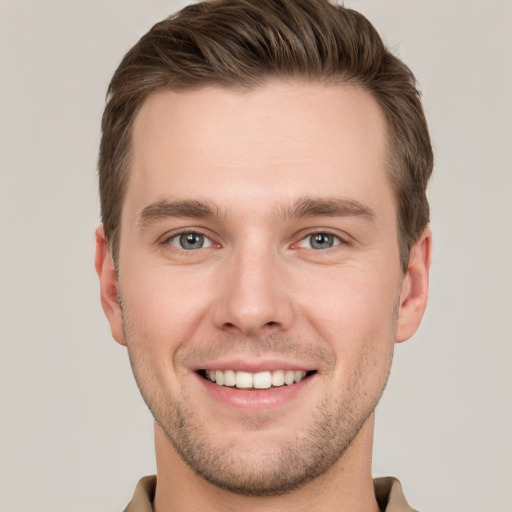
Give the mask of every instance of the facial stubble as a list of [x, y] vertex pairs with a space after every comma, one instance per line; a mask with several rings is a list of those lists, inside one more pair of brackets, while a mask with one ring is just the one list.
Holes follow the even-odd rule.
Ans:
[[[215, 486], [237, 494], [249, 496], [273, 496], [286, 494], [325, 474], [336, 465], [342, 465], [344, 456], [379, 401], [388, 379], [393, 354], [393, 350], [387, 351], [386, 371], [373, 389], [365, 388], [366, 379], [361, 367], [356, 369], [353, 385], [337, 396], [332, 389], [330, 394], [314, 405], [309, 418], [304, 418], [301, 435], [293, 435], [277, 444], [250, 452], [241, 449], [232, 441], [220, 446], [205, 424], [191, 408], [187, 399], [171, 396], [169, 390], [158, 385], [158, 379], [151, 370], [152, 364], [144, 350], [145, 341], [133, 339], [128, 316], [123, 308], [123, 324], [131, 366], [141, 394], [156, 421], [165, 433], [174, 450], [193, 471]], [[243, 426], [253, 433], [265, 428], [256, 420], [251, 425], [247, 423]], [[374, 365], [367, 360], [363, 366], [368, 370]], [[287, 338], [281, 345], [289, 347], [292, 342]], [[319, 347], [318, 352], [324, 351], [324, 347]], [[280, 345], [273, 340], [272, 346]]]

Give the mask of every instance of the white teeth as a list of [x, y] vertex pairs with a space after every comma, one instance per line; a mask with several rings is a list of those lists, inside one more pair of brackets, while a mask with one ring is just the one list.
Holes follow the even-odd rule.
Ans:
[[294, 374], [294, 382], [299, 382], [306, 376], [306, 372], [302, 371], [295, 371]]
[[225, 386], [229, 386], [231, 387], [236, 385], [236, 375], [234, 371], [232, 370], [228, 370], [224, 372], [224, 384]]
[[254, 374], [253, 379], [253, 387], [257, 389], [267, 389], [271, 387], [272, 383], [272, 377], [271, 372], [267, 371], [266, 372], [262, 372]]
[[295, 372], [293, 371], [287, 371], [284, 376], [284, 381], [286, 385], [290, 385], [294, 383], [295, 381]]
[[208, 380], [222, 386], [236, 387], [242, 389], [267, 389], [273, 386], [276, 387], [297, 383], [304, 379], [306, 375], [306, 371], [278, 370], [272, 372], [266, 371], [255, 373], [251, 373], [242, 371], [226, 370], [206, 370], [205, 374]]
[[284, 385], [284, 371], [280, 370], [272, 372], [272, 385], [275, 386], [280, 386]]
[[236, 374], [236, 387], [239, 388], [252, 388], [253, 386], [253, 378], [251, 373], [241, 371], [237, 371]]

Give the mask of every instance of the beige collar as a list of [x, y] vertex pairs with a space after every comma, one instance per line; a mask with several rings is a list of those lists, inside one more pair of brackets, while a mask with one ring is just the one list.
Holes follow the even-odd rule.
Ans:
[[[409, 506], [406, 500], [400, 483], [396, 478], [390, 477], [378, 478], [374, 480], [374, 485], [376, 497], [380, 508], [382, 512], [417, 512]], [[154, 497], [156, 486], [156, 476], [148, 476], [141, 479], [137, 485], [132, 499], [123, 512], [153, 512], [152, 502]]]

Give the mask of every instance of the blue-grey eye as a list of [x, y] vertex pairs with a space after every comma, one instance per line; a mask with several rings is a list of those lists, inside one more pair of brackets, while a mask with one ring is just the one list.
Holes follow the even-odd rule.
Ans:
[[307, 236], [299, 242], [298, 246], [317, 250], [328, 249], [340, 244], [341, 242], [340, 238], [332, 234], [323, 232], [318, 232]]
[[185, 232], [175, 236], [170, 239], [170, 244], [175, 247], [185, 250], [195, 250], [200, 249], [212, 246], [211, 241], [207, 237], [200, 233], [194, 232]]

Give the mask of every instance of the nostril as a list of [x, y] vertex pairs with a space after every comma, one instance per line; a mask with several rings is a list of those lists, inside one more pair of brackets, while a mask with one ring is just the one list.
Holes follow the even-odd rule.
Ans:
[[236, 321], [234, 322], [226, 322], [222, 324], [222, 329], [226, 331], [226, 332], [242, 334], [251, 337], [263, 335], [268, 334], [279, 328], [282, 324], [278, 321], [271, 321], [259, 323], [260, 322], [247, 322], [241, 321], [239, 325]]

